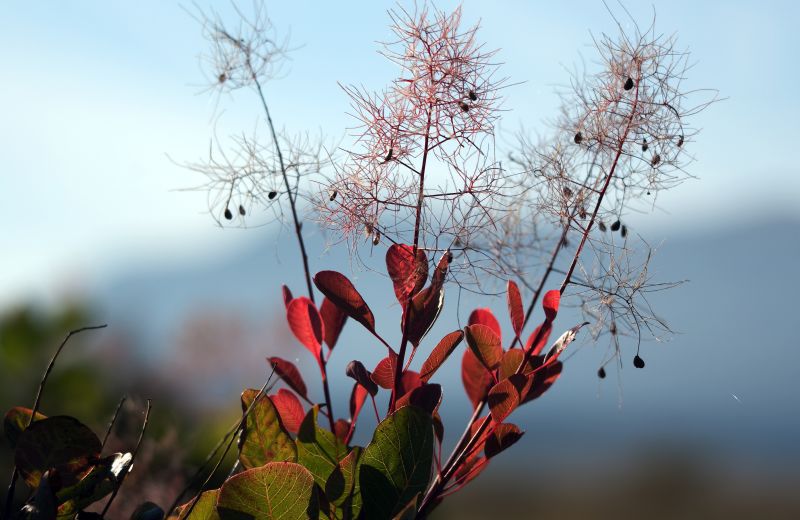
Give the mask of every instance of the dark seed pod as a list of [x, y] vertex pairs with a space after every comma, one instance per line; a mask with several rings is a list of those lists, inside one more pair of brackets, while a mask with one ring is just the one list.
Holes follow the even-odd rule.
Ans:
[[616, 220], [613, 224], [612, 222], [610, 229], [615, 232], [619, 230], [621, 226], [621, 222], [618, 220]]
[[221, 73], [218, 77], [218, 81], [219, 83], [223, 83], [227, 80], [227, 76], [225, 73]]
[[677, 147], [681, 148], [684, 142], [684, 137], [682, 134], [679, 138], [677, 142]]
[[601, 220], [602, 221], [598, 221], [598, 227], [600, 230], [600, 231], [604, 232], [608, 229], [607, 228], [604, 222]]
[[243, 205], [240, 204], [238, 208], [238, 211], [241, 216], [245, 216], [246, 215], [246, 211]]
[[582, 219], [586, 219], [587, 217], [587, 212], [585, 208], [586, 207], [581, 207], [579, 211], [579, 217]]
[[626, 237], [628, 232], [627, 227], [626, 225], [622, 225], [621, 228], [620, 232], [622, 237], [624, 238]]
[[614, 321], [612, 321], [609, 327], [609, 331], [612, 336], [616, 336], [617, 334], [617, 329], [616, 322]]
[[379, 230], [375, 230], [373, 235], [372, 244], [374, 245], [378, 245], [380, 242], [381, 235]]
[[645, 363], [643, 359], [637, 354], [634, 358], [633, 363], [634, 367], [638, 368], [640, 369], [645, 367]]
[[466, 103], [462, 101], [459, 101], [459, 106], [463, 112], [468, 112], [470, 108], [470, 106]]
[[646, 193], [648, 196], [651, 195], [651, 191], [649, 189]]
[[448, 266], [453, 260], [453, 253], [449, 251], [447, 253], [447, 260]]
[[634, 84], [634, 83], [631, 77], [628, 77], [624, 85], [624, 89], [627, 91], [631, 90], [633, 88]]
[[473, 89], [468, 92], [468, 96], [470, 100], [475, 101], [477, 100], [477, 96]]
[[272, 200], [277, 196], [277, 192], [275, 191], [270, 191], [268, 194], [268, 199]]
[[582, 142], [583, 138], [583, 137], [581, 132], [577, 132], [574, 137], [574, 139], [573, 139], [575, 144], [579, 144]]
[[661, 159], [659, 154], [655, 154], [652, 159], [651, 161], [651, 165], [653, 166], [657, 166], [660, 163]]
[[339, 193], [335, 190], [331, 190], [329, 194], [329, 199], [330, 201], [334, 201], [336, 198], [338, 194]]
[[600, 379], [604, 379], [606, 377], [606, 373], [604, 367], [600, 367], [597, 373], [597, 374]]
[[231, 211], [228, 207], [226, 207], [224, 213], [224, 218], [227, 220], [232, 220], [233, 216], [232, 212]]
[[388, 162], [392, 160], [393, 156], [393, 150], [394, 149], [390, 148], [385, 158], [384, 162]]
[[642, 138], [642, 143], [641, 148], [643, 152], [646, 152], [648, 150], [649, 146], [647, 142], [646, 138]]
[[571, 189], [568, 187], [564, 187], [563, 189], [563, 193], [565, 197], [569, 199], [572, 195], [573, 194]]

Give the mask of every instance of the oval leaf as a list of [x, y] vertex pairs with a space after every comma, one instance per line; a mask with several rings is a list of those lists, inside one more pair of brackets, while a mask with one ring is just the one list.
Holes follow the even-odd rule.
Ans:
[[427, 412], [433, 416], [441, 403], [442, 395], [442, 389], [440, 385], [436, 384], [422, 384], [422, 385], [405, 394], [397, 402], [397, 408], [409, 405], [415, 406]]
[[394, 381], [395, 369], [397, 361], [397, 356], [393, 351], [388, 356], [379, 361], [372, 373], [372, 378], [374, 382], [384, 389], [393, 389], [394, 385]]
[[406, 325], [406, 315], [404, 314], [401, 324], [401, 330], [405, 330], [406, 335], [409, 342], [416, 347], [433, 326], [442, 310], [444, 302], [444, 291], [442, 285], [434, 285], [432, 284], [414, 296], [408, 308], [408, 324]]
[[296, 434], [298, 431], [306, 413], [301, 402], [292, 391], [281, 388], [277, 393], [270, 396], [271, 401], [277, 410], [281, 419], [282, 424], [289, 433]]
[[300, 297], [292, 300], [287, 307], [287, 319], [290, 328], [295, 336], [314, 356], [319, 362], [321, 358], [321, 344], [324, 338], [324, 327], [321, 315], [311, 300], [306, 297]]
[[393, 283], [395, 294], [401, 305], [405, 305], [409, 296], [416, 294], [423, 288], [428, 276], [428, 261], [424, 251], [418, 248], [414, 262], [413, 246], [402, 244], [394, 244], [387, 249], [386, 258], [387, 271]]
[[524, 323], [524, 311], [520, 292], [518, 286], [513, 280], [509, 280], [507, 286], [507, 303], [511, 322], [516, 336], [520, 336]]
[[561, 293], [557, 290], [549, 290], [543, 298], [542, 303], [546, 317], [546, 320], [552, 322], [556, 317], [559, 307]]
[[[17, 440], [21, 434], [31, 422], [32, 409], [21, 407], [14, 407], [5, 414], [4, 421], [4, 429], [5, 435], [13, 449], [16, 445]], [[37, 411], [35, 420], [39, 421], [47, 417]]]
[[[275, 461], [296, 461], [297, 453], [294, 442], [284, 428], [277, 410], [269, 397], [262, 394], [251, 410], [246, 420], [239, 442], [240, 455], [239, 459], [244, 468], [253, 468]], [[247, 410], [260, 392], [254, 389], [246, 389], [241, 396], [241, 401], [243, 412]]]
[[307, 389], [303, 379], [299, 371], [293, 363], [278, 357], [275, 356], [266, 358], [274, 369], [276, 374], [291, 388], [301, 396], [307, 399]]
[[[349, 404], [350, 414], [350, 424], [355, 423], [368, 395], [369, 395], [366, 389], [360, 384], [356, 383], [351, 392]], [[348, 425], [348, 431], [349, 429], [349, 423]]]
[[528, 376], [521, 374], [513, 374], [508, 378], [501, 381], [492, 387], [488, 394], [487, 399], [493, 421], [496, 423], [500, 423], [507, 417], [521, 404], [523, 397], [527, 394], [532, 382], [532, 376]]
[[93, 431], [73, 417], [65, 416], [55, 416], [34, 422], [18, 436], [15, 452], [15, 463], [25, 482], [33, 488], [37, 487], [43, 473], [54, 468], [58, 473], [64, 487], [74, 484], [89, 472], [92, 462], [100, 455], [101, 443]]
[[288, 307], [289, 303], [294, 299], [291, 291], [286, 285], [282, 285], [282, 295], [285, 306]]
[[481, 363], [490, 371], [496, 369], [499, 365], [503, 355], [503, 351], [500, 338], [490, 327], [482, 324], [468, 325], [465, 329], [465, 337], [469, 347]]
[[343, 518], [357, 518], [361, 508], [361, 497], [359, 491], [357, 478], [363, 449], [355, 446], [346, 457], [340, 461], [336, 468], [331, 474], [325, 486], [325, 497], [340, 510]]
[[[220, 490], [216, 489], [203, 492], [197, 500], [197, 502], [192, 509], [192, 501], [176, 509], [176, 512], [178, 520], [219, 520], [220, 518], [216, 506]], [[170, 516], [169, 520], [174, 519], [174, 516]], [[188, 512], [191, 508], [191, 513]]]
[[527, 350], [532, 350], [530, 355], [538, 355], [543, 349], [549, 339], [552, 328], [552, 321], [545, 321], [534, 330], [527, 340], [525, 348]]
[[485, 445], [484, 452], [487, 458], [493, 457], [516, 443], [524, 434], [516, 425], [508, 423], [496, 425], [493, 431], [486, 440]]
[[478, 308], [471, 313], [468, 320], [468, 325], [480, 324], [489, 327], [502, 341], [502, 336], [500, 324], [491, 311], [487, 308]]
[[320, 271], [314, 277], [314, 282], [318, 289], [328, 298], [341, 310], [347, 315], [360, 323], [371, 332], [375, 334], [375, 322], [373, 314], [362, 297], [350, 281], [343, 274], [333, 271]]
[[300, 520], [317, 518], [318, 514], [317, 499], [314, 492], [314, 480], [310, 473], [299, 464], [288, 462], [273, 462], [261, 467], [248, 470], [233, 476], [224, 483], [220, 491], [217, 506], [220, 516], [224, 520], [249, 518], [255, 520]]
[[378, 387], [372, 379], [372, 375], [363, 365], [360, 361], [354, 360], [346, 366], [346, 375], [354, 380], [368, 391], [370, 395], [374, 397], [378, 391]]
[[420, 377], [423, 382], [427, 382], [455, 349], [459, 345], [464, 336], [463, 330], [458, 330], [446, 335], [436, 346], [423, 364], [420, 370]]
[[397, 514], [419, 493], [424, 493], [430, 480], [433, 458], [433, 428], [431, 416], [424, 411], [412, 406], [397, 409], [377, 426], [371, 443], [365, 448], [359, 472], [364, 517], [372, 519], [390, 519]]
[[328, 298], [324, 298], [320, 309], [320, 313], [324, 326], [324, 340], [330, 350], [334, 349], [340, 334], [347, 319], [347, 315]]
[[485, 397], [492, 381], [492, 378], [490, 373], [470, 349], [465, 349], [462, 359], [462, 368], [461, 372], [462, 378], [462, 382], [468, 397], [472, 403], [473, 407], [477, 407], [479, 402]]

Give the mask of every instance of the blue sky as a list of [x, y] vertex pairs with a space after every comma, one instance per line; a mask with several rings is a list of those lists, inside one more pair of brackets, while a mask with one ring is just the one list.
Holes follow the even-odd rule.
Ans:
[[[48, 301], [81, 289], [95, 278], [137, 262], [165, 259], [190, 261], [229, 247], [252, 236], [240, 231], [220, 232], [207, 215], [204, 193], [175, 191], [201, 182], [200, 178], [170, 162], [197, 159], [206, 151], [213, 128], [214, 98], [201, 94], [203, 77], [197, 58], [205, 46], [196, 22], [176, 3], [151, 0], [135, 2], [7, 2], [0, 18], [1, 114], [0, 216], [4, 225], [0, 237], [0, 306], [29, 296]], [[646, 25], [656, 10], [658, 30], [678, 34], [679, 44], [690, 49], [696, 64], [687, 81], [688, 86], [717, 88], [725, 99], [694, 120], [703, 130], [693, 150], [698, 162], [689, 171], [700, 177], [660, 199], [665, 210], [640, 219], [640, 225], [664, 236], [665, 230], [716, 229], [732, 223], [776, 216], [800, 216], [800, 174], [795, 143], [800, 105], [797, 99], [800, 8], [794, 2], [668, 1], [628, 5], [635, 17]], [[336, 82], [379, 88], [393, 77], [394, 69], [377, 55], [375, 41], [386, 38], [386, 10], [392, 2], [267, 2], [275, 27], [291, 32], [291, 40], [297, 47], [285, 77], [270, 84], [267, 92], [277, 122], [292, 131], [312, 130], [339, 138], [352, 122], [346, 115], [349, 103]], [[501, 145], [523, 124], [530, 129], [544, 131], [541, 121], [553, 115], [557, 102], [554, 89], [568, 80], [567, 70], [584, 59], [591, 67], [590, 32], [613, 31], [613, 21], [601, 1], [569, 2], [466, 2], [463, 9], [467, 21], [482, 20], [481, 39], [500, 51], [504, 74], [520, 84], [506, 90], [506, 114], [499, 130]], [[244, 93], [219, 100], [217, 134], [252, 129], [255, 122], [253, 99]], [[229, 3], [217, 3], [223, 16], [230, 12]], [[451, 8], [455, 2], [439, 2], [441, 9]]]

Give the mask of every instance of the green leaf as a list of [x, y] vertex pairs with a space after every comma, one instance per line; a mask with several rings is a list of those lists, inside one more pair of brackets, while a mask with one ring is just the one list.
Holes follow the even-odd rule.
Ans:
[[399, 513], [417, 494], [425, 491], [430, 480], [433, 457], [433, 428], [431, 416], [424, 411], [413, 406], [407, 406], [396, 411], [379, 424], [375, 431], [372, 442], [365, 448], [359, 472], [364, 516], [370, 519], [390, 519]]
[[[4, 431], [7, 439], [9, 440], [12, 450], [16, 447], [17, 440], [30, 421], [32, 410], [24, 407], [14, 407], [6, 413], [4, 420]], [[35, 421], [39, 421], [46, 418], [46, 416], [37, 412]]]
[[317, 485], [324, 489], [328, 479], [341, 460], [347, 455], [347, 447], [331, 432], [318, 426], [317, 419], [319, 409], [316, 405], [307, 414], [300, 427], [297, 437], [297, 462], [306, 468], [312, 474]]
[[33, 488], [38, 487], [42, 474], [49, 469], [57, 470], [64, 486], [69, 486], [75, 483], [88, 473], [92, 461], [99, 456], [101, 449], [101, 442], [91, 430], [76, 419], [68, 416], [56, 416], [35, 422], [18, 437], [15, 452], [15, 463], [26, 483]]
[[327, 480], [325, 487], [325, 494], [328, 501], [336, 507], [336, 518], [349, 519], [357, 518], [362, 506], [358, 474], [362, 458], [363, 447], [354, 447], [346, 457], [342, 459]]
[[197, 500], [197, 502], [192, 509], [192, 501], [176, 509], [177, 517], [169, 517], [181, 520], [220, 520], [220, 516], [217, 510], [217, 503], [220, 493], [220, 489], [204, 491]]
[[[284, 428], [277, 410], [267, 395], [262, 394], [248, 415], [239, 443], [240, 451], [240, 461], [246, 469], [262, 466], [269, 462], [289, 461], [293, 462], [297, 460], [297, 451], [294, 442]], [[249, 389], [242, 393], [241, 398], [243, 411], [247, 410], [259, 394], [259, 390]]]
[[74, 485], [62, 488], [57, 492], [58, 512], [58, 518], [73, 518], [75, 514], [91, 504], [100, 500], [111, 492], [120, 483], [120, 478], [131, 469], [132, 453], [117, 453], [100, 460], [94, 465], [87, 475]]
[[303, 467], [293, 462], [273, 462], [261, 467], [247, 470], [234, 476], [226, 481], [220, 490], [217, 507], [221, 519], [226, 520], [295, 520], [314, 519], [318, 518], [317, 499], [314, 490], [314, 477]]

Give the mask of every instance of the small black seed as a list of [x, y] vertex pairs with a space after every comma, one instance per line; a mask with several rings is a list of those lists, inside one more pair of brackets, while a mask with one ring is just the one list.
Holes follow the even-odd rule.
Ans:
[[677, 145], [677, 147], [681, 148], [684, 142], [684, 137], [685, 136], [681, 135], [678, 140]]
[[566, 198], [570, 198], [572, 195], [572, 190], [568, 187], [564, 187], [563, 190], [564, 195]]
[[641, 148], [643, 152], [646, 152], [648, 149], [649, 147], [646, 138], [643, 138]]
[[449, 251], [447, 253], [447, 262], [449, 265], [452, 261], [453, 259], [453, 253]]
[[470, 108], [470, 106], [466, 103], [462, 101], [459, 101], [459, 106], [463, 112], [468, 112]]
[[233, 215], [230, 209], [226, 207], [224, 213], [224, 218], [227, 220], [232, 220], [233, 216]]
[[275, 191], [270, 191], [268, 194], [268, 198], [271, 200], [275, 198], [277, 196], [277, 192]]
[[627, 91], [632, 89], [634, 85], [634, 83], [631, 77], [628, 77], [624, 85], [624, 89]]
[[334, 201], [336, 198], [338, 194], [339, 193], [335, 190], [331, 190], [329, 195], [329, 199], [330, 201]]
[[651, 165], [654, 166], [658, 165], [660, 163], [661, 159], [659, 154], [655, 154], [652, 159], [651, 161]]
[[621, 226], [621, 222], [618, 220], [617, 220], [610, 226], [611, 231], [617, 231], [619, 230]]
[[628, 232], [627, 227], [628, 226], [623, 225], [621, 226], [621, 230], [620, 232], [622, 237], [624, 238], [626, 237]]
[[385, 158], [384, 162], [388, 162], [392, 160], [393, 156], [393, 150], [394, 149], [390, 148]]
[[614, 321], [612, 321], [609, 328], [609, 331], [612, 336], [616, 336], [617, 334], [617, 329], [616, 322]]
[[381, 235], [379, 230], [375, 230], [372, 241], [373, 245], [377, 245], [380, 243], [380, 239]]
[[603, 232], [604, 232], [608, 229], [603, 221], [599, 221], [598, 224], [599, 229]]
[[651, 195], [651, 193], [648, 189], [647, 194], [647, 195]]
[[243, 205], [240, 204], [238, 208], [239, 213], [241, 216], [245, 216], [246, 215], [246, 211]]
[[218, 77], [218, 81], [219, 83], [223, 83], [227, 80], [227, 76], [225, 73], [221, 73]]
[[471, 89], [468, 93], [468, 96], [470, 100], [475, 101], [477, 100], [477, 96], [475, 92], [472, 90]]
[[645, 367], [645, 363], [643, 359], [637, 354], [634, 358], [633, 363], [634, 367], [638, 368], [640, 369]]
[[583, 138], [582, 134], [581, 132], [577, 132], [575, 135], [573, 141], [574, 139], [575, 144], [579, 144], [582, 142]]
[[600, 367], [600, 368], [597, 373], [597, 374], [600, 379], [604, 379], [606, 377], [606, 373], [604, 369], [604, 367]]

